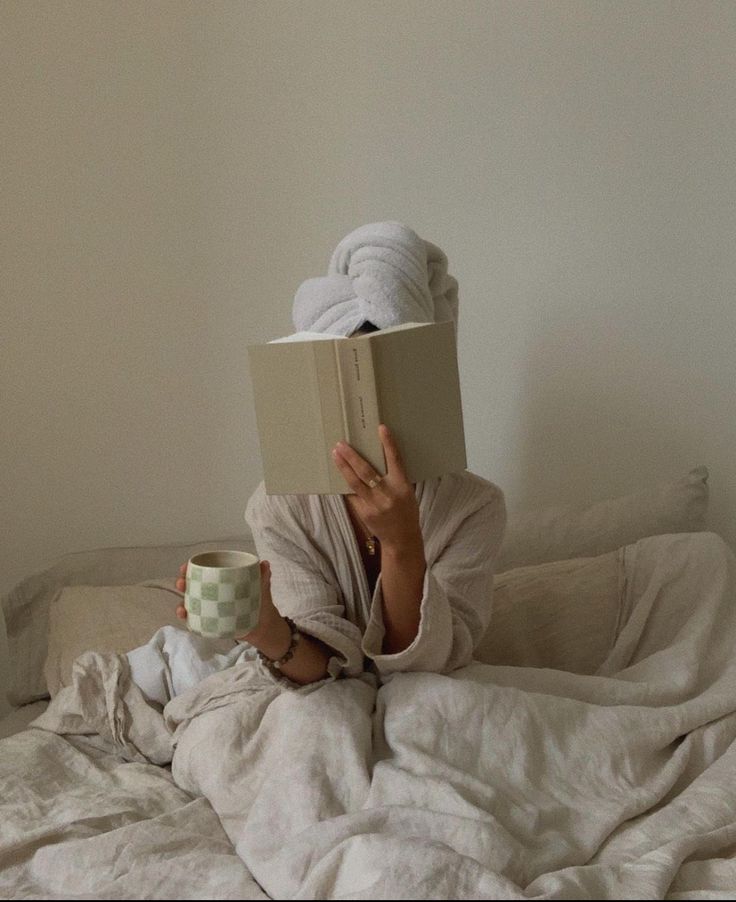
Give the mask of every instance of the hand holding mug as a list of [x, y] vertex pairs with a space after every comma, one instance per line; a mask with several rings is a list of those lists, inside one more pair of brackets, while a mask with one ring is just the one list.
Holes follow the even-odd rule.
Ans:
[[[271, 593], [271, 574], [270, 563], [264, 560], [259, 562], [258, 572], [260, 589], [257, 606], [257, 617], [252, 616], [251, 620], [242, 633], [236, 628], [234, 632], [218, 630], [215, 637], [231, 635], [238, 641], [244, 641], [260, 645], [262, 640], [272, 634], [274, 639], [282, 639], [284, 621], [274, 604]], [[198, 586], [191, 593], [187, 593], [188, 581], [188, 572], [192, 566], [197, 567], [196, 560], [203, 556], [196, 556], [192, 560], [180, 566], [180, 575], [176, 582], [176, 588], [184, 594], [184, 600], [176, 607], [176, 615], [181, 619], [189, 621], [188, 607], [201, 610], [202, 606], [192, 602], [193, 595], [202, 593]], [[218, 589], [217, 593], [211, 589], [208, 594], [232, 594]], [[202, 614], [193, 613], [192, 621]], [[207, 631], [205, 635], [215, 635]], [[192, 631], [200, 632], [200, 628]], [[210, 600], [209, 607], [213, 607]]]

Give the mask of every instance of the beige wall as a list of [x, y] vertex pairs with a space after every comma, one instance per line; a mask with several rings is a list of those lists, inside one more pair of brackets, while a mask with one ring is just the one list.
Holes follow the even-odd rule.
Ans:
[[0, 6], [2, 53], [2, 349], [1, 590], [69, 550], [214, 537], [240, 531], [245, 502], [262, 475], [244, 346], [291, 331], [291, 298], [302, 279], [323, 273], [333, 247], [353, 227], [378, 219], [400, 219], [446, 250], [461, 291], [460, 350], [470, 468], [503, 486], [511, 511], [561, 501], [583, 502], [669, 478], [703, 462], [711, 468], [712, 526], [736, 546], [735, 254], [736, 6], [730, 2], [324, 2], [6, 2]]

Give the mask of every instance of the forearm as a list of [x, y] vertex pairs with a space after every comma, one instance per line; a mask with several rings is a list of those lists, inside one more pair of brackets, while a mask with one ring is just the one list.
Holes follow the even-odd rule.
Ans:
[[[328, 646], [313, 637], [302, 634], [291, 659], [280, 667], [280, 671], [289, 679], [301, 685], [305, 685], [323, 679], [328, 675], [327, 668], [329, 660], [333, 653]], [[285, 619], [281, 618], [269, 626], [269, 630], [263, 634], [256, 632], [248, 635], [247, 641], [270, 659], [276, 660], [283, 656], [289, 647], [291, 634]]]
[[381, 547], [381, 582], [383, 605], [382, 611], [385, 632], [382, 647], [383, 654], [396, 654], [407, 648], [416, 638], [420, 623], [420, 611], [426, 567], [423, 542], [421, 535], [410, 542], [397, 546]]

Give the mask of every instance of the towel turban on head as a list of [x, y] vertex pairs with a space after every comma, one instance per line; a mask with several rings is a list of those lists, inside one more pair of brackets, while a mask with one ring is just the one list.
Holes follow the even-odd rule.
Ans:
[[346, 336], [351, 334], [367, 321], [382, 329], [410, 322], [433, 322], [454, 321], [457, 340], [458, 314], [458, 283], [447, 271], [447, 257], [439, 247], [422, 239], [411, 229], [399, 222], [388, 221], [362, 225], [343, 238], [332, 253], [327, 276], [307, 279], [299, 287], [294, 298], [293, 321], [297, 331], [310, 331]]

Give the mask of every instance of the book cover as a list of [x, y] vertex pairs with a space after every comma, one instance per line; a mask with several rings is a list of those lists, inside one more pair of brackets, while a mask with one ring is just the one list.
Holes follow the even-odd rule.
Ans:
[[330, 449], [343, 438], [382, 475], [387, 471], [377, 427], [382, 421], [392, 430], [411, 482], [462, 470], [467, 466], [454, 326], [452, 322], [423, 324], [411, 323], [355, 337], [342, 337], [311, 333], [299, 333], [248, 349], [266, 490], [267, 494], [346, 494], [352, 491], [333, 460]]

